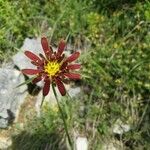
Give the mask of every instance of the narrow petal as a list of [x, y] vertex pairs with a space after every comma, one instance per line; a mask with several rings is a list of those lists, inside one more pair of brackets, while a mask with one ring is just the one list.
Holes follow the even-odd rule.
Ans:
[[67, 66], [67, 69], [73, 70], [78, 69], [80, 69], [81, 65], [79, 64], [71, 64]]
[[58, 50], [57, 54], [60, 55], [62, 54], [66, 46], [66, 44], [65, 40], [61, 40], [58, 46]]
[[31, 61], [32, 64], [36, 66], [40, 66], [40, 64], [34, 61]]
[[62, 70], [66, 68], [68, 63], [67, 62], [63, 62], [63, 64], [61, 66], [60, 70]]
[[48, 94], [50, 90], [50, 80], [48, 78], [45, 82], [43, 89], [43, 96], [49, 95]]
[[67, 62], [71, 62], [75, 60], [79, 57], [80, 53], [78, 52], [74, 52], [71, 56], [66, 59]]
[[65, 54], [63, 54], [60, 56], [57, 55], [57, 59], [59, 63], [65, 58]]
[[41, 39], [41, 43], [46, 57], [49, 57], [50, 56], [52, 52], [49, 46], [48, 41], [46, 37], [42, 37]]
[[32, 80], [32, 83], [34, 84], [42, 80], [42, 77], [40, 76], [37, 77]]
[[22, 72], [23, 74], [32, 75], [37, 74], [41, 72], [41, 70], [29, 69], [23, 69]]
[[71, 79], [80, 79], [81, 77], [81, 75], [80, 74], [72, 73], [64, 73], [65, 76]]
[[62, 96], [66, 95], [66, 90], [64, 86], [64, 85], [59, 78], [56, 78], [55, 81], [58, 88]]
[[41, 60], [46, 60], [46, 59], [43, 54], [39, 53], [39, 56], [43, 59]]
[[25, 55], [32, 60], [38, 63], [39, 62], [40, 64], [41, 61], [39, 57], [33, 53], [29, 51], [25, 51]]

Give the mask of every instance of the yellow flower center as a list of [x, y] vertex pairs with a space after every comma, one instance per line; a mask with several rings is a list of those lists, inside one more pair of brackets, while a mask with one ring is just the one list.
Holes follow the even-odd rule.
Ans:
[[50, 60], [47, 64], [47, 65], [44, 66], [44, 69], [46, 73], [48, 73], [49, 76], [54, 76], [60, 69], [60, 64], [56, 61], [50, 62]]

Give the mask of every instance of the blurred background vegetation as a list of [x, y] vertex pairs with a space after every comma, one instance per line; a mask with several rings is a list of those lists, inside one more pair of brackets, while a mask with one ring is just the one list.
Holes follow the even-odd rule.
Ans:
[[[79, 133], [87, 136], [89, 143], [89, 149], [94, 150], [100, 150], [104, 142], [112, 139], [116, 139], [122, 143], [124, 149], [148, 150], [150, 146], [150, 57], [150, 0], [64, 0], [0, 0], [0, 62], [10, 60], [10, 54], [15, 54], [19, 49], [26, 37], [34, 38], [45, 35], [50, 39], [52, 43], [57, 44], [60, 38], [66, 38], [69, 34], [68, 42], [74, 50], [81, 49], [82, 74], [83, 78], [81, 82], [76, 84], [81, 85], [83, 90], [81, 95], [73, 100], [66, 98], [62, 101], [62, 106], [66, 113], [66, 118], [71, 131], [77, 130]], [[44, 110], [43, 115], [39, 118], [33, 117], [26, 126], [21, 136], [14, 135], [14, 149], [31, 150], [41, 150], [48, 145], [50, 149], [58, 149], [58, 145], [62, 142], [61, 138], [56, 140], [55, 133], [64, 138], [61, 120], [57, 111], [55, 111], [47, 106]], [[125, 124], [129, 124], [131, 127], [130, 131], [120, 135], [116, 135], [112, 132], [113, 124], [119, 119]], [[53, 141], [53, 148], [49, 145]], [[50, 137], [54, 137], [51, 142]]]

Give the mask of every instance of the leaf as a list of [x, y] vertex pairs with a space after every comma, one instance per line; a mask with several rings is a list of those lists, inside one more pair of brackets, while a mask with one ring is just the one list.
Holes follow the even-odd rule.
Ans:
[[146, 62], [150, 62], [147, 60], [143, 61], [142, 61], [137, 64], [131, 69], [130, 68], [129, 74], [130, 74], [137, 68]]
[[17, 88], [23, 85], [31, 83], [34, 78], [35, 78], [37, 77], [33, 77], [24, 82], [15, 87], [16, 88]]

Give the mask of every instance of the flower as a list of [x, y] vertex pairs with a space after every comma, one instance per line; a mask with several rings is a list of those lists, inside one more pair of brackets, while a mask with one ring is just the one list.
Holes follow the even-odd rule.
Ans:
[[36, 75], [34, 79], [33, 77], [32, 83], [36, 83], [42, 80], [44, 81], [43, 92], [43, 96], [45, 96], [49, 93], [50, 89], [50, 84], [56, 84], [62, 96], [63, 96], [66, 94], [66, 90], [63, 83], [66, 78], [73, 79], [80, 79], [81, 75], [76, 73], [70, 72], [73, 70], [80, 69], [81, 65], [79, 64], [72, 64], [72, 62], [76, 60], [79, 57], [80, 53], [78, 52], [74, 52], [70, 57], [66, 58], [64, 53], [63, 52], [66, 47], [66, 44], [64, 40], [61, 40], [59, 43], [57, 52], [54, 52], [51, 46], [49, 46], [48, 41], [46, 37], [42, 37], [41, 40], [42, 47], [44, 52], [45, 56], [44, 55], [40, 53], [39, 56], [36, 55], [30, 51], [25, 51], [25, 55], [29, 58], [31, 59], [31, 63], [36, 66], [36, 69], [23, 69], [22, 72], [23, 74], [30, 75]]

